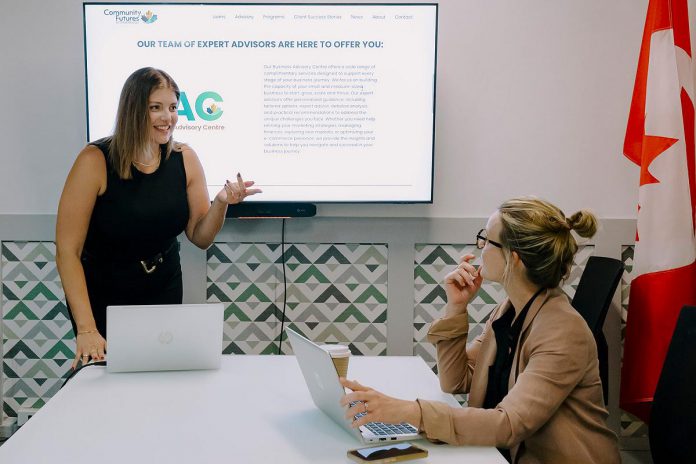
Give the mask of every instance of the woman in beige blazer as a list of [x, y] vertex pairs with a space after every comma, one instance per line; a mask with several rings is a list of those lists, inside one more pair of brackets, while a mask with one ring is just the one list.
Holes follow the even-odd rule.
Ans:
[[[595, 341], [585, 321], [573, 308], [559, 287], [561, 280], [568, 275], [577, 246], [571, 231], [575, 230], [580, 236], [591, 237], [596, 232], [597, 220], [592, 214], [582, 210], [567, 218], [560, 209], [543, 200], [526, 197], [507, 201], [492, 215], [477, 237], [482, 263], [478, 270], [470, 263], [474, 255], [463, 256], [458, 267], [445, 277], [445, 286], [448, 300], [443, 317], [432, 324], [427, 338], [437, 347], [439, 377], [443, 390], [452, 393], [469, 393], [468, 407], [454, 408], [444, 403], [424, 400], [406, 401], [390, 397], [353, 381], [342, 379], [343, 385], [353, 391], [343, 399], [343, 404], [359, 401], [345, 413], [349, 419], [361, 412], [369, 413], [353, 422], [354, 428], [372, 421], [395, 423], [404, 421], [417, 424], [429, 439], [460, 445], [496, 446], [510, 463], [620, 463], [616, 436], [606, 425], [607, 412], [604, 407]], [[502, 283], [509, 297], [494, 309], [482, 333], [467, 345], [468, 327], [467, 306], [481, 286], [483, 279]]]

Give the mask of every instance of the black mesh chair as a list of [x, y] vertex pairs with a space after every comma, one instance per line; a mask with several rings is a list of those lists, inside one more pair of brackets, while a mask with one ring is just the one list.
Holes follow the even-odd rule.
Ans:
[[679, 315], [657, 385], [652, 405], [649, 426], [649, 439], [652, 457], [655, 464], [670, 463], [696, 463], [696, 447], [693, 442], [696, 437], [696, 306], [684, 306]]
[[603, 331], [603, 327], [609, 307], [624, 270], [624, 265], [620, 260], [606, 257], [591, 256], [588, 260], [571, 303], [576, 310], [582, 315], [593, 333], [597, 346], [600, 375], [605, 403], [608, 403], [608, 346]]

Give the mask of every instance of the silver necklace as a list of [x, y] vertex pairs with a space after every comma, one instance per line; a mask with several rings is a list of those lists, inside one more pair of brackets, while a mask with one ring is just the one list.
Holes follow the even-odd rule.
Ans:
[[133, 162], [138, 165], [145, 167], [151, 167], [158, 163], [156, 162], [150, 163], [148, 164], [140, 162], [134, 160]]
[[154, 166], [159, 163], [160, 160], [159, 157], [154, 162], [147, 164], [149, 163], [143, 163], [136, 160], [133, 160], [133, 163], [145, 167], [150, 167]]

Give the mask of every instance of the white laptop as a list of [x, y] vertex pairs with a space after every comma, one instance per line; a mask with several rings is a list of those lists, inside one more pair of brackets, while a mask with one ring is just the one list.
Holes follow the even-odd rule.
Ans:
[[207, 304], [153, 305], [131, 306], [107, 306], [107, 372], [117, 372], [211, 369], [220, 368], [222, 347], [223, 317], [223, 303]]
[[338, 379], [338, 375], [329, 354], [317, 345], [291, 329], [287, 328], [286, 332], [315, 405], [333, 420], [338, 425], [364, 443], [409, 440], [420, 438], [416, 427], [408, 423], [396, 424], [388, 424], [372, 422], [355, 429], [351, 427], [349, 422], [345, 417], [345, 408], [340, 405], [341, 398], [346, 394]]

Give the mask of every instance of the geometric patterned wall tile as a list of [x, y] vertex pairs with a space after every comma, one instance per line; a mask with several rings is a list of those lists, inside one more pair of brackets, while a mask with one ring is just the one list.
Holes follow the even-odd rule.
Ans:
[[[413, 354], [422, 357], [435, 373], [437, 373], [436, 356], [435, 347], [427, 341], [427, 333], [431, 322], [442, 315], [446, 302], [446, 295], [442, 284], [445, 275], [457, 265], [461, 256], [467, 254], [476, 255], [472, 263], [476, 266], [480, 265], [480, 252], [475, 245], [435, 244], [416, 244], [415, 249], [414, 272], [414, 334], [413, 339], [414, 347]], [[468, 341], [472, 340], [481, 333], [491, 312], [504, 297], [503, 287], [496, 283], [485, 282], [468, 308], [469, 330]], [[461, 403], [465, 403], [467, 395], [455, 395]]]
[[[448, 245], [416, 244], [414, 268], [414, 354], [422, 357], [431, 368], [436, 372], [436, 354], [434, 346], [427, 342], [426, 337], [431, 322], [441, 316], [446, 302], [446, 296], [442, 283], [445, 275], [456, 266], [461, 256], [465, 254], [474, 254], [476, 257], [473, 262], [477, 267], [480, 263], [480, 251], [473, 245]], [[473, 339], [481, 333], [491, 311], [504, 296], [501, 285], [494, 283], [485, 282], [481, 289], [472, 302], [468, 311], [470, 325], [469, 340]]]
[[570, 274], [561, 285], [562, 290], [567, 294], [570, 299], [573, 298], [583, 272], [587, 264], [587, 260], [594, 254], [594, 246], [590, 245], [579, 245], [577, 252], [574, 257], [573, 265]]
[[14, 417], [19, 409], [25, 407], [36, 408], [42, 406], [60, 387], [74, 357], [75, 341], [64, 301], [64, 295], [55, 264], [55, 244], [50, 242], [5, 241], [0, 246], [1, 262], [2, 298], [0, 302], [0, 311], [2, 315], [3, 377], [3, 405], [5, 414]]
[[[625, 336], [625, 330], [628, 311], [628, 304], [630, 292], [630, 285], [633, 278], [633, 269], [634, 245], [627, 245], [622, 247], [622, 259], [625, 269], [621, 281], [621, 339], [620, 344], [622, 352], [621, 359], [623, 359], [623, 347]], [[621, 437], [639, 438], [648, 436], [648, 426], [638, 418], [622, 410], [621, 413]]]
[[[353, 354], [386, 355], [387, 267], [387, 246], [383, 244], [285, 244], [285, 277], [287, 288], [283, 287], [283, 270], [280, 243], [245, 243], [219, 242], [210, 247], [207, 253], [207, 302], [223, 302], [225, 306], [224, 353], [248, 354], [277, 354], [284, 297], [286, 301], [285, 324], [319, 343], [341, 343], [349, 345]], [[291, 354], [291, 347], [284, 340], [282, 353]]]
[[627, 318], [628, 305], [630, 294], [630, 288], [633, 277], [633, 267], [634, 245], [622, 246], [622, 259], [624, 266], [624, 271], [621, 280], [621, 333], [622, 351], [623, 349], [623, 342], [625, 335], [625, 330]]
[[[414, 268], [414, 286], [415, 290], [414, 315], [414, 354], [422, 357], [435, 373], [437, 372], [435, 347], [427, 342], [427, 332], [432, 321], [441, 317], [446, 301], [446, 296], [442, 283], [445, 275], [455, 267], [462, 255], [471, 254], [475, 256], [473, 263], [477, 267], [480, 263], [480, 252], [475, 245], [451, 244], [416, 244]], [[468, 308], [469, 324], [469, 342], [481, 333], [492, 311], [506, 296], [503, 287], [497, 283], [485, 281]], [[594, 246], [579, 246], [570, 275], [562, 284], [562, 288], [572, 299], [588, 258], [594, 253]]]

